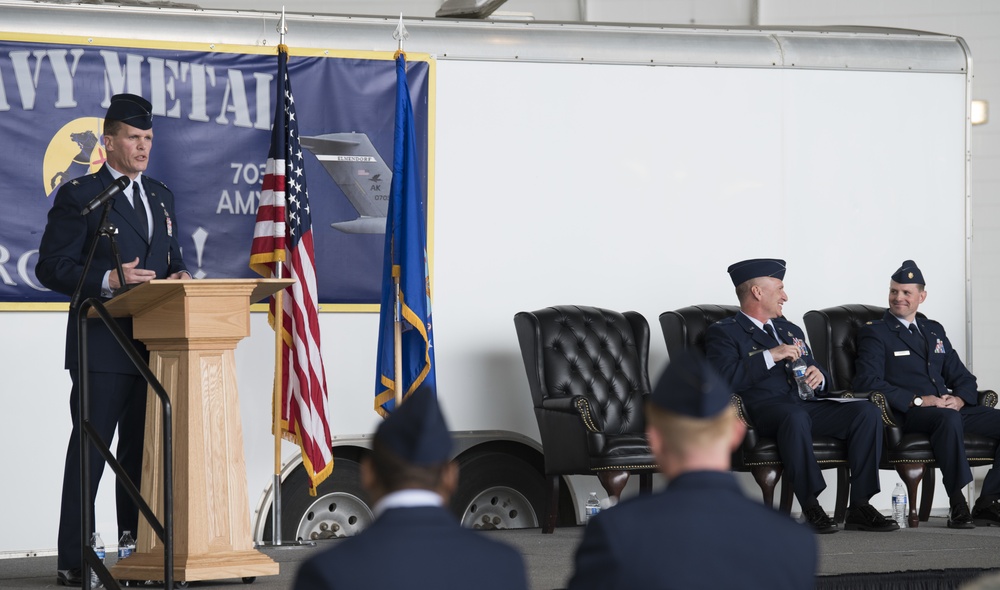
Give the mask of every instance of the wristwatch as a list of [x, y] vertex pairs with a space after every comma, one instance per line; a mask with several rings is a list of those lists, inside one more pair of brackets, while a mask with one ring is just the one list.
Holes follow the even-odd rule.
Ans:
[[912, 402], [912, 405], [916, 407], [920, 407], [923, 405], [923, 401], [921, 396], [915, 396]]

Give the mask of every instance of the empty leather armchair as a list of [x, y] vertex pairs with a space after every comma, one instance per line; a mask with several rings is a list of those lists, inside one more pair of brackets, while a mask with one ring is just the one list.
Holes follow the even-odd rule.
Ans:
[[[734, 394], [732, 401], [741, 420], [746, 424], [747, 428], [743, 443], [733, 452], [731, 468], [735, 471], [751, 473], [761, 489], [764, 503], [773, 507], [774, 491], [783, 470], [780, 453], [773, 438], [760, 436], [739, 395]], [[705, 332], [710, 325], [722, 319], [735, 315], [739, 310], [739, 306], [723, 305], [695, 305], [661, 313], [659, 320], [670, 356], [691, 347], [705, 354]], [[814, 452], [817, 460], [822, 468], [836, 468], [838, 472], [837, 496], [834, 518], [837, 522], [843, 522], [845, 516], [849, 487], [846, 444], [838, 439], [820, 437], [814, 440]], [[793, 495], [792, 485], [783, 485], [781, 490], [780, 509], [786, 513], [790, 512]]]
[[546, 479], [546, 512], [542, 532], [551, 534], [556, 524], [561, 477], [565, 475], [596, 474], [609, 497], [617, 501], [631, 473], [640, 473], [640, 491], [649, 492], [656, 464], [645, 437], [644, 403], [651, 390], [648, 374], [649, 327], [645, 319], [635, 311], [622, 313], [593, 307], [564, 305], [516, 314], [514, 320], [543, 446]]
[[[882, 411], [886, 437], [880, 464], [881, 468], [895, 470], [904, 482], [910, 500], [909, 527], [917, 527], [919, 520], [928, 520], [932, 505], [935, 481], [935, 462], [928, 435], [902, 432], [901, 423], [882, 394], [876, 392], [864, 392]], [[817, 359], [828, 367], [836, 389], [850, 389], [855, 373], [855, 363], [857, 356], [857, 333], [867, 322], [882, 319], [887, 308], [862, 304], [848, 304], [806, 312], [804, 319], [811, 346]], [[971, 465], [992, 465], [998, 443], [997, 439], [966, 433], [964, 437], [966, 452]], [[997, 395], [992, 390], [979, 391], [979, 403], [993, 407], [997, 404]], [[924, 482], [918, 513], [916, 500], [918, 487], [922, 478]], [[918, 317], [925, 318], [923, 314], [918, 312]]]

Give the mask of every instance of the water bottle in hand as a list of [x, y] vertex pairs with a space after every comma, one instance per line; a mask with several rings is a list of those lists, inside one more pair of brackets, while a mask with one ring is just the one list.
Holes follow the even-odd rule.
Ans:
[[815, 394], [813, 389], [806, 381], [807, 364], [801, 356], [792, 363], [791, 368], [797, 385], [799, 397], [804, 400], [810, 400], [815, 399]]

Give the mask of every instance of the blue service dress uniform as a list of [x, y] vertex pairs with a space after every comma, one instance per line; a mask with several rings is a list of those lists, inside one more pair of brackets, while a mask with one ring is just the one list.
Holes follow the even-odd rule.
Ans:
[[[706, 333], [706, 357], [741, 397], [756, 428], [762, 435], [775, 438], [783, 461], [784, 475], [792, 484], [799, 503], [805, 507], [811, 504], [826, 485], [813, 451], [813, 438], [819, 435], [847, 440], [851, 478], [850, 505], [864, 505], [879, 489], [878, 465], [883, 439], [883, 426], [880, 412], [874, 404], [861, 402], [845, 403], [801, 400], [788, 363], [781, 361], [768, 370], [763, 352], [778, 345], [767, 333], [759, 329], [743, 312], [710, 325]], [[829, 375], [823, 367], [817, 364], [800, 328], [783, 318], [774, 318], [772, 323], [783, 343], [797, 345], [803, 352], [802, 357], [809, 366], [817, 366], [823, 373], [826, 385], [830, 383]]]
[[770, 590], [814, 588], [817, 563], [817, 542], [811, 528], [744, 496], [734, 475], [728, 472], [697, 471], [680, 474], [662, 492], [634, 497], [593, 517], [588, 524], [575, 557], [575, 569], [569, 585], [569, 590], [658, 589], [713, 590], [729, 588]]
[[[140, 480], [147, 385], [100, 319], [88, 320], [91, 422], [107, 445], [111, 443], [116, 426], [119, 438], [116, 456], [137, 486]], [[80, 212], [88, 202], [111, 184], [114, 178], [106, 165], [96, 173], [68, 181], [56, 194], [41, 241], [35, 273], [40, 282], [49, 289], [69, 296], [73, 294], [83, 273], [83, 266], [98, 228], [103, 207], [81, 217]], [[165, 185], [142, 174], [142, 188], [147, 198], [152, 219], [152, 237], [142, 232], [137, 214], [123, 194], [114, 198], [108, 221], [117, 227], [116, 241], [124, 264], [139, 257], [139, 267], [155, 271], [158, 279], [185, 270], [178, 242], [173, 194]], [[66, 457], [58, 545], [58, 570], [81, 568], [80, 528], [81, 524], [79, 441], [77, 342], [76, 314], [72, 310], [68, 318], [64, 366], [69, 370], [73, 384], [70, 405], [73, 426]], [[101, 236], [83, 286], [80, 301], [93, 297], [102, 297], [101, 288], [104, 274], [116, 265], [109, 239]], [[117, 506], [119, 532], [137, 530], [138, 510], [118, 485]], [[90, 479], [93, 497], [104, 469], [103, 459], [93, 451]], [[131, 319], [121, 319], [117, 321], [127, 336], [132, 334]], [[132, 341], [141, 354], [148, 355], [144, 344]]]
[[401, 588], [432, 588], [436, 590], [527, 590], [527, 582], [523, 559], [514, 548], [487, 538], [477, 531], [462, 528], [447, 508], [436, 506], [390, 508], [378, 517], [369, 528], [311, 557], [300, 566], [293, 586], [294, 590], [393, 590]]
[[[919, 335], [913, 334], [887, 310], [883, 319], [867, 323], [858, 331], [858, 354], [853, 385], [856, 390], [878, 391], [884, 394], [893, 411], [903, 416], [902, 431], [928, 434], [949, 495], [957, 492], [973, 479], [964, 449], [964, 432], [994, 437], [1000, 436], [1000, 411], [978, 405], [978, 387], [976, 378], [965, 366], [952, 346], [941, 324], [932, 320], [916, 319]], [[963, 399], [965, 405], [960, 411], [931, 407], [910, 407], [914, 397], [928, 395], [942, 396], [949, 393]], [[984, 480], [982, 493], [983, 497], [1000, 497], [1000, 470], [996, 469], [998, 458], [994, 458], [993, 467]]]

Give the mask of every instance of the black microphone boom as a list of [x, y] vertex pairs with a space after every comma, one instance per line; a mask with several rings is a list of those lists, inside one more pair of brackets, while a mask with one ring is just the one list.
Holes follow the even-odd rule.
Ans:
[[114, 180], [110, 186], [105, 189], [96, 197], [89, 202], [81, 211], [80, 215], [85, 216], [102, 205], [115, 196], [120, 192], [124, 190], [131, 184], [131, 180], [126, 176], [120, 176], [118, 179]]

